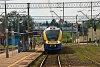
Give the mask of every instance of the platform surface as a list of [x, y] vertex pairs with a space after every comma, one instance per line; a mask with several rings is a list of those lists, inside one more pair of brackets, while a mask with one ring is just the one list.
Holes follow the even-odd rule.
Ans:
[[4, 53], [0, 54], [0, 67], [26, 67], [39, 56], [42, 54], [43, 50], [43, 46], [36, 46], [35, 52], [34, 50], [32, 50], [28, 52], [22, 52], [18, 53], [18, 50], [10, 51], [9, 54], [9, 58], [6, 58], [6, 53]]

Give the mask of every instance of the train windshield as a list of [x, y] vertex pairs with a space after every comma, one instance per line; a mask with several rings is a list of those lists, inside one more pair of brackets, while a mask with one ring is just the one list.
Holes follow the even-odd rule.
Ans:
[[60, 30], [48, 30], [47, 32], [46, 30], [46, 35], [48, 40], [55, 40], [56, 41], [57, 40], [59, 36]]

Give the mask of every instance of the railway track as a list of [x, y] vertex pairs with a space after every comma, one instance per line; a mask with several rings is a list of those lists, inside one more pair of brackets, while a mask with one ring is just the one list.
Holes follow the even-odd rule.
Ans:
[[[56, 57], [55, 56], [51, 56], [51, 58], [54, 58], [54, 60], [50, 60], [49, 56], [50, 57], [50, 55], [46, 55], [42, 61], [39, 67], [44, 67], [44, 66], [48, 66], [49, 67], [49, 66], [57, 66], [57, 67], [61, 67], [61, 62], [60, 62], [60, 58], [59, 55], [56, 55]], [[51, 65], [48, 64], [46, 62], [49, 62], [52, 61], [52, 62], [50, 63]], [[55, 59], [57, 59], [55, 60]], [[51, 64], [52, 63], [52, 64]]]
[[90, 61], [95, 65], [100, 67], [100, 63], [88, 57], [83, 54], [81, 54], [81, 53], [77, 51], [78, 53]]
[[[68, 67], [66, 66], [70, 67], [68, 66], [73, 67], [100, 67], [100, 59], [99, 61], [100, 57], [99, 59], [99, 54], [97, 54], [95, 53], [94, 55], [94, 52], [92, 55], [92, 53], [88, 51], [84, 51], [85, 49], [86, 48], [83, 49], [83, 47], [85, 46], [81, 47], [77, 46], [79, 47], [76, 46], [76, 48], [71, 46], [72, 47], [64, 46], [65, 47], [61, 47], [63, 48], [59, 54], [60, 56], [59, 58], [58, 54], [43, 54], [43, 56], [39, 58], [42, 58], [38, 60], [37, 63], [38, 64], [33, 64], [33, 66], [42, 67]], [[83, 51], [79, 51], [81, 50], [81, 48], [84, 50]], [[95, 54], [96, 54], [96, 57], [95, 55]]]

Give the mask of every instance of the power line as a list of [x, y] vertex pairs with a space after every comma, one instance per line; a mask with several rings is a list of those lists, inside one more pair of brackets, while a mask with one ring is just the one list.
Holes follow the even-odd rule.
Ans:
[[[63, 8], [63, 2], [50, 3], [50, 1], [48, 1], [48, 3], [30, 3], [30, 9], [40, 9], [41, 8], [41, 9], [44, 9], [44, 8], [50, 8], [51, 9], [51, 8]], [[91, 2], [64, 2], [64, 8], [90, 8], [91, 7]], [[27, 9], [27, 3], [7, 3], [7, 9]], [[92, 7], [100, 7], [100, 1], [99, 2], [92, 2]], [[4, 3], [0, 3], [0, 9], [5, 9], [5, 7], [4, 7]], [[48, 3], [49, 3], [49, 4]]]
[[[48, 0], [48, 4], [50, 9], [50, 11], [52, 11], [51, 7], [50, 0]], [[51, 12], [52, 20], [53, 18], [53, 13]]]

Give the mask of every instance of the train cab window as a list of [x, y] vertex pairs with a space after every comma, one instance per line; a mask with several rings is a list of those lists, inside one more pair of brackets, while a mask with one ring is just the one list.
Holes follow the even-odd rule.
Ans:
[[48, 40], [57, 40], [59, 36], [60, 30], [48, 30], [47, 32], [46, 30], [46, 35]]

